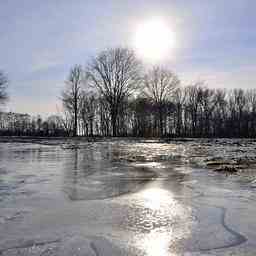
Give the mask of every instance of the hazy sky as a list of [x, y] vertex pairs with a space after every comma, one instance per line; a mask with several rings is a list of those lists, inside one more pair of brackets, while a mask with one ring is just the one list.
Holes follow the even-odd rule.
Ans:
[[66, 77], [71, 66], [77, 63], [84, 65], [90, 57], [99, 51], [108, 47], [123, 46], [131, 46], [137, 26], [153, 17], [162, 17], [175, 34], [175, 47], [164, 60], [165, 64], [175, 71], [185, 83], [198, 79], [205, 79], [209, 86], [231, 88], [235, 87], [250, 88], [256, 88], [256, 1], [250, 0], [131, 0], [43, 0], [0, 0], [0, 69], [4, 70], [8, 75], [10, 82], [9, 92], [10, 98], [7, 109], [12, 111], [44, 114], [50, 112], [56, 112], [56, 105]]

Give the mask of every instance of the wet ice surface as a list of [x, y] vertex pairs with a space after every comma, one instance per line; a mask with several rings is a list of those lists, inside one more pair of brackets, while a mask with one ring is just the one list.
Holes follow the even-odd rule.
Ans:
[[[252, 140], [196, 140], [163, 142], [128, 139], [102, 142], [86, 142], [82, 140], [45, 140], [5, 143], [0, 143], [0, 255], [68, 255], [191, 255], [255, 255], [256, 245], [256, 227], [255, 216], [256, 212], [255, 193], [256, 186], [255, 157], [256, 142]], [[238, 174], [217, 173], [207, 166], [207, 162], [216, 160], [235, 164], [241, 169]]]

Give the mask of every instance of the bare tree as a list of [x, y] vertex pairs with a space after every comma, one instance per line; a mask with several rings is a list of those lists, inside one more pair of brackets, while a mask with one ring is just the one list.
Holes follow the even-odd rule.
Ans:
[[184, 105], [186, 97], [186, 90], [183, 89], [185, 88], [179, 88], [175, 91], [174, 95], [173, 100], [175, 107], [175, 122], [176, 120], [175, 125], [175, 132], [176, 136], [180, 137], [182, 133], [183, 134], [182, 128], [183, 120], [183, 115]]
[[214, 95], [215, 107], [213, 113], [213, 134], [215, 137], [218, 136], [225, 136], [225, 122], [227, 119], [227, 94], [226, 90], [221, 89], [217, 89], [216, 91], [215, 89], [215, 97]]
[[8, 81], [7, 77], [4, 73], [4, 72], [0, 70], [0, 103], [5, 103], [5, 102], [8, 98], [7, 92], [6, 91], [8, 83]]
[[149, 71], [145, 76], [144, 81], [144, 94], [153, 101], [157, 109], [157, 113], [159, 120], [160, 132], [160, 136], [164, 135], [163, 134], [163, 113], [165, 103], [173, 96], [175, 91], [178, 87], [180, 83], [180, 82], [177, 76], [171, 71], [167, 69], [159, 67], [155, 67]]
[[84, 91], [83, 91], [81, 96], [81, 100], [80, 105], [81, 103], [80, 110], [80, 118], [82, 122], [83, 132], [87, 136], [93, 136], [94, 134], [94, 125], [96, 112], [97, 106], [99, 103], [97, 98], [95, 94], [91, 93], [87, 93]]
[[203, 87], [202, 90], [201, 105], [202, 115], [201, 128], [200, 126], [201, 134], [199, 135], [208, 136], [212, 133], [211, 132], [212, 128], [210, 124], [211, 124], [212, 115], [216, 106], [215, 95], [215, 90], [207, 88], [208, 87]]
[[200, 88], [201, 82], [197, 82], [185, 88], [186, 92], [186, 108], [190, 115], [191, 125], [191, 132], [190, 132], [192, 136], [196, 136], [197, 130], [198, 121], [199, 109], [201, 99], [200, 95]]
[[242, 135], [243, 126], [243, 122], [245, 111], [246, 103], [246, 99], [244, 91], [241, 89], [234, 89], [229, 92], [228, 102], [229, 116], [230, 114], [229, 123], [229, 127], [232, 132], [231, 135], [232, 136], [238, 137]]
[[246, 92], [246, 98], [248, 111], [250, 115], [249, 126], [249, 132], [248, 136], [251, 137], [255, 137], [256, 135], [256, 89], [251, 89]]
[[72, 117], [69, 116], [71, 115], [69, 111], [65, 110], [64, 109], [62, 116], [58, 116], [58, 123], [60, 123], [64, 130], [67, 135], [70, 136], [72, 132], [74, 126], [73, 121], [74, 121]]
[[111, 118], [112, 131], [112, 135], [114, 136], [118, 135], [117, 122], [118, 117], [122, 105], [125, 98], [126, 98], [138, 87], [140, 80], [140, 64], [132, 50], [125, 48], [115, 48], [117, 49], [112, 49], [101, 52], [98, 56], [95, 57], [89, 65], [87, 70], [87, 74], [90, 84], [97, 89], [100, 95], [106, 100]]
[[72, 120], [73, 126], [73, 136], [77, 136], [78, 120], [79, 102], [81, 94], [81, 84], [83, 80], [83, 73], [82, 68], [80, 65], [76, 65], [72, 68], [71, 68], [69, 76], [67, 81], [66, 82], [67, 87], [66, 88], [62, 93], [62, 97], [63, 107], [71, 114], [73, 121]]

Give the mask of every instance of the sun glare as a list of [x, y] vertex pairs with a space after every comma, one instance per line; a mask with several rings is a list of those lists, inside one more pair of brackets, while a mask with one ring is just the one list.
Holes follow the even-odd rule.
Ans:
[[134, 43], [137, 54], [142, 58], [151, 61], [158, 61], [166, 58], [174, 46], [175, 37], [173, 32], [167, 24], [163, 20], [159, 19], [153, 19], [138, 26], [135, 34], [135, 38]]

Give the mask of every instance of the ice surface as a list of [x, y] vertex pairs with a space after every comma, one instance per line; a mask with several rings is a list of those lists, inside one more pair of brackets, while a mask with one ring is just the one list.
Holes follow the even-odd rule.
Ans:
[[[252, 140], [201, 140], [175, 141], [133, 140], [123, 139], [111, 141], [88, 142], [81, 140], [36, 140], [31, 142], [19, 140], [0, 142], [0, 255], [62, 255], [192, 255], [254, 255], [256, 248], [256, 227], [255, 216], [256, 212], [255, 189], [256, 142]], [[239, 174], [215, 173], [213, 166], [222, 164], [239, 167]]]

